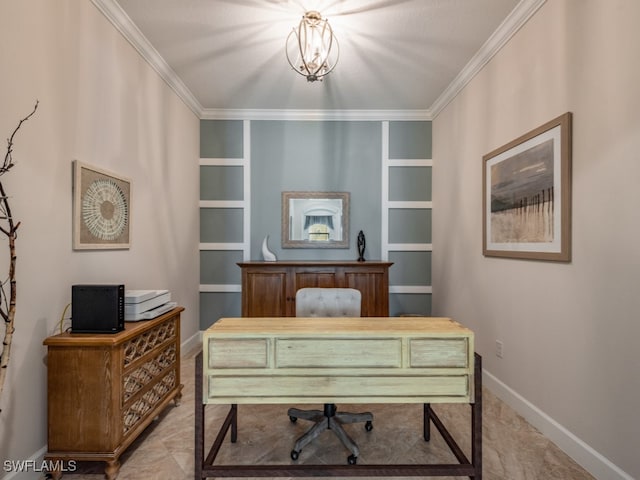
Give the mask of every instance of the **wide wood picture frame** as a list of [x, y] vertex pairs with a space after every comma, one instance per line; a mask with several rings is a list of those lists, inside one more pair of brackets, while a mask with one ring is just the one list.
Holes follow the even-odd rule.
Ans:
[[107, 171], [75, 160], [73, 164], [73, 250], [114, 249], [130, 249], [131, 195], [131, 181], [127, 178], [119, 176]]
[[[350, 198], [349, 192], [321, 192], [286, 191], [281, 193], [281, 248], [349, 248], [349, 220]], [[311, 230], [307, 228], [311, 224], [326, 224], [326, 239], [320, 234], [310, 234]]]
[[483, 156], [483, 256], [568, 262], [571, 258], [571, 175], [572, 113], [567, 112], [505, 145]]

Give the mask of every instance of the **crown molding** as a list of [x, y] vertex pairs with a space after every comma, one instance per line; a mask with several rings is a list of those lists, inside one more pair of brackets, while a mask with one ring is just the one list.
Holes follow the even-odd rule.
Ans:
[[423, 110], [298, 110], [276, 109], [205, 109], [174, 71], [166, 62], [115, 0], [91, 0], [92, 2], [197, 116], [202, 119], [251, 120], [300, 120], [401, 121], [426, 121], [434, 119], [462, 90], [474, 77], [547, 0], [521, 0], [515, 8], [456, 77], [436, 100], [429, 109]]
[[323, 110], [267, 109], [203, 109], [200, 119], [231, 120], [300, 120], [316, 121], [320, 120], [329, 121], [335, 120], [352, 121], [424, 121], [433, 119], [429, 110]]
[[90, 0], [98, 9], [139, 53], [188, 107], [199, 117], [202, 113], [203, 107], [175, 72], [151, 44], [134, 23], [118, 3], [114, 0]]
[[521, 0], [514, 9], [449, 85], [432, 105], [430, 110], [434, 119], [462, 90], [475, 76], [497, 53], [547, 0]]

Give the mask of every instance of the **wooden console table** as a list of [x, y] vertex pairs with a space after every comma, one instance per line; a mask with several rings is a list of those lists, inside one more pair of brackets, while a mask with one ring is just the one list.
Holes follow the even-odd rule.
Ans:
[[[482, 480], [481, 357], [474, 353], [474, 333], [448, 318], [411, 317], [336, 318], [227, 318], [219, 320], [203, 334], [203, 351], [196, 359], [195, 375], [196, 395], [195, 416], [195, 478], [222, 477], [335, 476], [464, 476]], [[460, 463], [429, 465], [306, 465], [296, 464], [270, 465], [215, 465], [215, 460], [226, 435], [231, 429], [231, 443], [237, 440], [237, 404], [334, 403], [419, 403], [424, 405], [423, 432], [425, 441], [430, 440], [430, 422], [435, 425]], [[471, 407], [471, 462], [430, 407], [430, 403], [469, 403]], [[204, 448], [205, 407], [209, 404], [231, 404], [230, 409], [206, 458]]]
[[295, 317], [295, 291], [307, 287], [342, 288], [355, 288], [362, 293], [361, 317], [389, 316], [389, 287], [388, 272], [391, 262], [371, 261], [362, 262], [352, 261], [278, 261], [276, 262], [246, 262], [238, 263], [242, 271], [242, 317]]
[[[114, 334], [97, 334], [65, 333], [47, 338], [43, 342], [48, 348], [47, 370], [48, 398], [48, 450], [45, 460], [82, 460], [106, 462], [105, 477], [109, 480], [116, 479], [120, 467], [119, 456], [172, 400], [179, 404], [182, 387], [180, 383], [180, 314], [185, 308], [178, 307], [154, 319], [136, 322], [125, 322], [125, 330]], [[52, 478], [61, 478], [62, 471], [53, 471]]]

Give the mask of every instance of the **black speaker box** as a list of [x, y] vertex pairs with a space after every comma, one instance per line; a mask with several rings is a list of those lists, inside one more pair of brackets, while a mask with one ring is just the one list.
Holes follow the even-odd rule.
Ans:
[[116, 333], [124, 329], [124, 315], [125, 285], [72, 285], [71, 317], [71, 333]]

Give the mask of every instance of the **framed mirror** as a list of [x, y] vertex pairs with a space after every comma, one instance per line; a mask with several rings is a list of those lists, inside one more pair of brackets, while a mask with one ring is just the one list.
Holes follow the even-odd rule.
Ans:
[[282, 248], [349, 248], [349, 192], [282, 192]]

